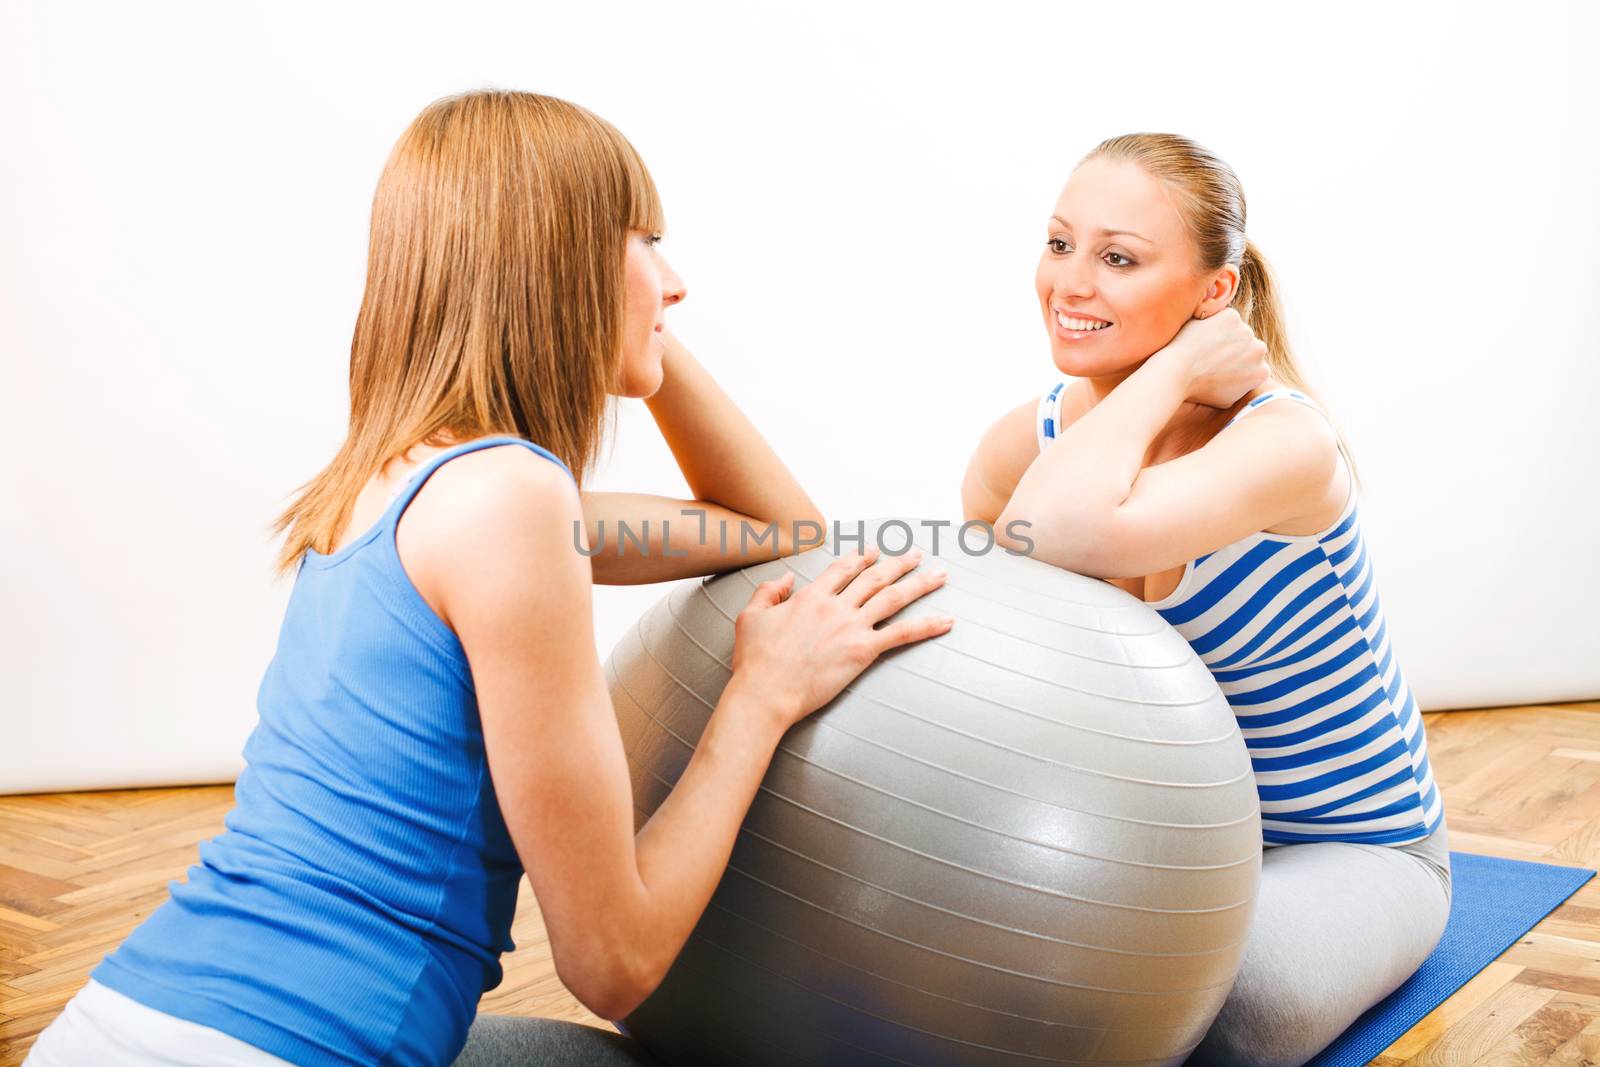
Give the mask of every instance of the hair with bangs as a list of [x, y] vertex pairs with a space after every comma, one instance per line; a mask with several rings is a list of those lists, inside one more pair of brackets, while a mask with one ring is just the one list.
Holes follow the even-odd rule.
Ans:
[[599, 449], [610, 398], [621, 386], [625, 239], [630, 228], [659, 232], [665, 224], [656, 186], [634, 148], [612, 125], [580, 106], [552, 97], [517, 91], [483, 90], [449, 96], [426, 107], [400, 136], [380, 176], [372, 207], [366, 283], [350, 349], [348, 435], [329, 465], [302, 487], [271, 528], [287, 536], [276, 561], [279, 574], [294, 569], [306, 548], [329, 553], [351, 517], [356, 498], [372, 476], [414, 446], [514, 433], [560, 456], [582, 483]]
[[[1230, 304], [1267, 348], [1267, 362], [1273, 376], [1324, 404], [1301, 372], [1292, 352], [1275, 277], [1263, 255], [1246, 234], [1246, 202], [1240, 179], [1226, 162], [1191, 139], [1172, 133], [1134, 133], [1109, 138], [1092, 149], [1078, 165], [1098, 157], [1137, 165], [1169, 189], [1197, 252], [1196, 273], [1205, 274], [1232, 263], [1239, 271], [1239, 282]], [[1349, 463], [1356, 486], [1361, 486], [1359, 471], [1342, 433], [1335, 429], [1339, 445]]]

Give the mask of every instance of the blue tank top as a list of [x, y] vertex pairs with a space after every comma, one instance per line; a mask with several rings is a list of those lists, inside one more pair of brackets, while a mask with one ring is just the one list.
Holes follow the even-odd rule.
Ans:
[[422, 597], [401, 566], [394, 537], [401, 514], [432, 472], [456, 456], [495, 445], [520, 444], [568, 469], [554, 454], [517, 436], [494, 436], [463, 443], [433, 457], [412, 474], [372, 529], [330, 556], [310, 550], [302, 557], [272, 660], [258, 691], [259, 722], [243, 749], [246, 762], [222, 835], [200, 845], [200, 861], [164, 903], [94, 970], [92, 978], [148, 1006], [222, 1031], [296, 1064], [442, 1065], [458, 1055], [482, 993], [500, 983], [522, 869], [490, 781], [472, 676], [460, 642]]
[[[1212, 673], [1232, 708], [1251, 757], [1260, 800], [1264, 843], [1269, 846], [1316, 841], [1349, 841], [1392, 846], [1418, 841], [1434, 832], [1445, 818], [1442, 797], [1432, 774], [1419, 707], [1397, 661], [1379, 598], [1374, 567], [1360, 528], [1354, 484], [1346, 462], [1347, 500], [1340, 517], [1327, 529], [1307, 536], [1259, 532], [1189, 562], [1174, 592], [1150, 605], [1185, 638]], [[1042, 448], [1057, 436], [1063, 382], [1042, 396], [1035, 430]], [[1275, 400], [1290, 399], [1324, 412], [1301, 391], [1281, 388], [1256, 397], [1222, 428]]]

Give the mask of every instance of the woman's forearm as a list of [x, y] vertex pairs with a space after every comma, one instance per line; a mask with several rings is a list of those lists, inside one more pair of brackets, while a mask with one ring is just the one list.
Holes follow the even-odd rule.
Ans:
[[761, 521], [791, 522], [796, 519], [821, 520], [821, 513], [758, 430], [681, 343], [667, 331], [663, 386], [645, 401], [695, 497]]
[[[712, 502], [633, 493], [584, 491], [581, 495], [593, 582], [604, 585], [646, 584], [720, 573], [782, 557], [825, 543], [826, 530], [820, 519], [786, 521], [753, 519]], [[581, 548], [583, 543], [575, 536], [574, 545]]]
[[1064, 551], [1084, 539], [1101, 537], [1116, 509], [1128, 498], [1151, 444], [1186, 401], [1187, 385], [1180, 362], [1155, 354], [1103, 399], [1061, 431], [1054, 444], [1042, 451], [1020, 479], [998, 522], [1002, 531], [1011, 520], [1027, 520], [1035, 558], [1065, 566]]
[[637, 967], [641, 976], [638, 997], [648, 995], [682, 949], [726, 869], [739, 828], [765, 774], [782, 733], [781, 718], [741, 689], [737, 676], [728, 685], [678, 782], [635, 838], [636, 860], [645, 903], [634, 927]]

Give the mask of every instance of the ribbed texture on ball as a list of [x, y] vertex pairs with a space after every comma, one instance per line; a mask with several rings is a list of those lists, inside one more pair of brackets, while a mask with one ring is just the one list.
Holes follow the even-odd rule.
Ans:
[[[936, 555], [924, 523], [900, 519], [916, 531], [925, 569], [939, 561], [950, 570], [948, 582], [897, 615], [952, 614], [958, 621], [948, 634], [886, 653], [832, 702], [785, 734], [739, 834], [730, 864], [709, 906], [662, 985], [623, 1025], [674, 1065], [921, 1065], [1180, 1064], [1219, 1012], [1238, 969], [1254, 908], [1262, 843], [1257, 795], [1245, 745], [1221, 691], [1182, 637], [1141, 601], [1106, 583], [998, 550], [969, 557], [944, 529]], [[605, 667], [628, 755], [641, 827], [681, 774], [731, 673], [735, 618], [757, 584], [794, 569], [797, 589], [821, 573], [835, 553], [822, 548], [673, 590], [618, 643]], [[882, 543], [897, 550], [905, 537], [896, 525]]]

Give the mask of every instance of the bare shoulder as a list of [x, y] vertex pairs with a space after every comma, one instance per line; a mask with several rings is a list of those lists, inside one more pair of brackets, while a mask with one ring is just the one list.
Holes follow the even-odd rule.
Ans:
[[1072, 379], [1063, 393], [1060, 406], [1062, 424], [1067, 425], [1083, 415], [1092, 406], [1090, 389], [1088, 381], [1084, 379]]
[[1057, 432], [1072, 424], [1092, 407], [1092, 396], [1088, 382], [1084, 379], [1073, 378], [1069, 380], [1059, 399], [1057, 414]]
[[580, 492], [563, 468], [520, 444], [489, 446], [451, 459], [429, 477], [402, 516], [396, 534], [397, 552], [414, 585], [445, 622], [455, 628], [450, 616], [453, 595], [459, 590], [514, 584], [520, 575], [563, 573], [557, 561], [572, 556], [573, 572], [588, 575], [587, 559], [569, 549], [583, 522]]
[[[1036, 422], [1046, 396], [1036, 393], [1006, 414], [1002, 421], [1007, 428], [1019, 441], [1025, 439], [1033, 450], [1037, 449]], [[1088, 383], [1082, 379], [1069, 378], [1056, 401], [1056, 421], [1058, 429], [1068, 426], [1085, 412], [1089, 405]]]
[[1306, 495], [1313, 503], [1300, 514], [1278, 523], [1263, 532], [1290, 536], [1305, 536], [1322, 532], [1334, 524], [1343, 512], [1351, 488], [1350, 478], [1341, 459], [1338, 436], [1328, 418], [1308, 405], [1288, 400], [1280, 400], [1262, 406], [1237, 423], [1229, 433], [1243, 431], [1239, 436], [1252, 444], [1256, 453], [1270, 452], [1293, 462], [1303, 479]]
[[401, 519], [423, 540], [447, 539], [457, 545], [502, 541], [506, 529], [539, 529], [562, 517], [581, 516], [581, 497], [563, 467], [519, 444], [489, 446], [456, 457], [433, 472]]
[[[1274, 435], [1314, 444], [1320, 452], [1328, 453], [1337, 452], [1338, 438], [1329, 419], [1317, 408], [1288, 399], [1282, 399], [1261, 406], [1235, 425], [1243, 427], [1251, 423], [1272, 428]], [[1289, 386], [1273, 384], [1259, 389], [1258, 394], [1289, 390]]]

